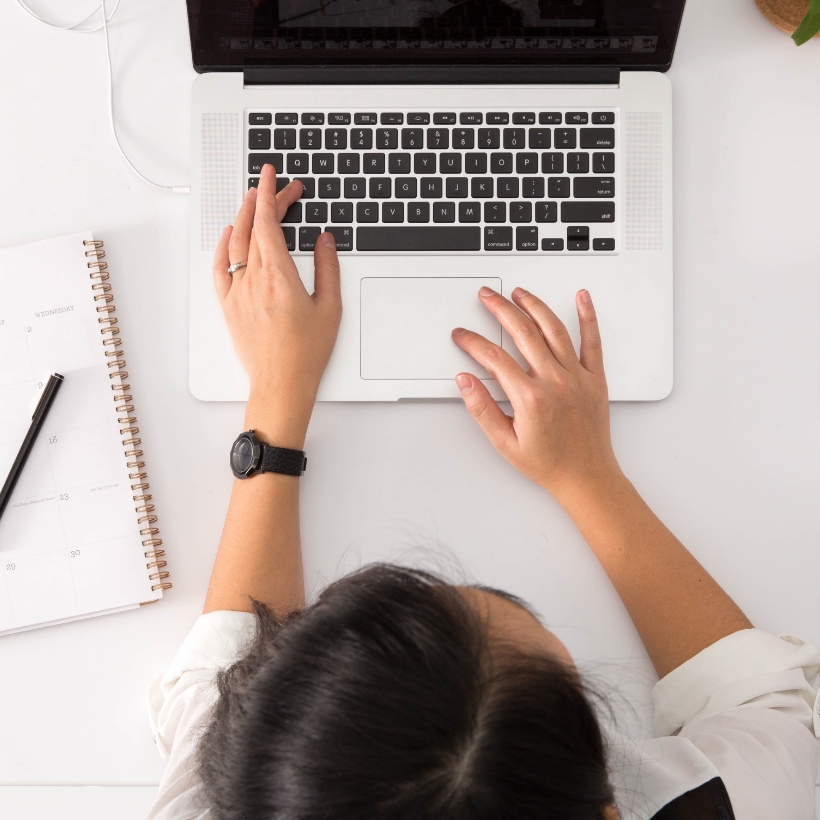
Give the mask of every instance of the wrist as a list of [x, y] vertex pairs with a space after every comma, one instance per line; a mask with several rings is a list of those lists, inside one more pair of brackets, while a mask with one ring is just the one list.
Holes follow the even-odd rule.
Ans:
[[613, 463], [604, 465], [593, 471], [587, 471], [582, 475], [573, 477], [556, 485], [547, 486], [542, 485], [559, 503], [566, 512], [574, 519], [578, 511], [586, 510], [614, 494], [634, 489], [613, 457]]
[[253, 429], [260, 441], [273, 446], [299, 450], [303, 449], [308, 426], [313, 406], [313, 400], [292, 395], [286, 396], [268, 391], [258, 392], [252, 390], [246, 407], [245, 420], [245, 429]]

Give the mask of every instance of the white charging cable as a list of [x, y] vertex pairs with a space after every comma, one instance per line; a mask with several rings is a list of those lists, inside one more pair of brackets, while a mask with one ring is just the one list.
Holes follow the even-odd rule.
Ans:
[[[120, 5], [120, 0], [116, 0], [114, 7], [110, 14], [106, 14], [105, 0], [83, 19], [75, 23], [67, 25], [57, 25], [42, 18], [22, 0], [16, 0], [19, 7], [35, 20], [51, 29], [73, 33], [93, 33], [102, 29], [104, 33], [106, 58], [108, 71], [109, 115], [110, 123], [115, 143], [122, 157], [131, 170], [146, 183], [156, 188], [170, 191], [174, 193], [190, 193], [190, 186], [172, 186], [160, 184], [153, 181], [140, 172], [126, 154], [119, 140], [115, 123], [114, 112], [113, 75], [111, 58], [108, 25], [113, 18]], [[102, 22], [93, 27], [81, 27], [92, 19], [98, 12], [102, 12]]]

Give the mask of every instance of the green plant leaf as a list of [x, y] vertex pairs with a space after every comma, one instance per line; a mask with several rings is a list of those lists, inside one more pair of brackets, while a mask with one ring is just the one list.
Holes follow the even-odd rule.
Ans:
[[811, 39], [820, 31], [820, 0], [810, 0], [809, 8], [806, 15], [798, 27], [792, 35], [794, 42], [799, 46]]

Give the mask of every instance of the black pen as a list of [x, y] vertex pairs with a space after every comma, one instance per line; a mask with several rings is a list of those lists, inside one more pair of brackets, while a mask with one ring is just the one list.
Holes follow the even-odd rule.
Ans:
[[63, 382], [64, 378], [61, 374], [55, 373], [50, 376], [32, 416], [32, 422], [0, 493], [0, 515], [1, 517], [21, 474], [25, 464], [59, 388]]

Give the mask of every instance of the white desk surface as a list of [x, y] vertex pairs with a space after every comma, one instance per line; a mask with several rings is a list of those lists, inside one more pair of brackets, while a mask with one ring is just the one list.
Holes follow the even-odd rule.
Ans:
[[[820, 264], [818, 260], [820, 165], [816, 160], [820, 118], [820, 40], [799, 49], [761, 17], [752, 0], [689, 0], [670, 77], [675, 94], [675, 390], [661, 403], [613, 405], [615, 447], [625, 470], [657, 511], [761, 628], [796, 633], [820, 645]], [[229, 496], [228, 446], [242, 426], [242, 405], [199, 403], [187, 390], [187, 198], [145, 187], [122, 163], [108, 129], [103, 36], [48, 32], [7, 1], [0, 9], [0, 247], [91, 227], [106, 244], [141, 430], [174, 584], [163, 603], [135, 611], [0, 639], [0, 783], [156, 784], [163, 768], [146, 723], [145, 691], [152, 678], [163, 671], [200, 611]], [[509, 589], [533, 601], [580, 661], [612, 684], [645, 694], [655, 678], [636, 634], [605, 576], [560, 508], [498, 458], [459, 403], [447, 404], [326, 404], [317, 406], [307, 442], [312, 468], [303, 480], [304, 551], [309, 591], [362, 561], [413, 556], [413, 546], [442, 545], [476, 579]], [[184, 2], [124, 1], [112, 25], [117, 121], [130, 155], [147, 174], [169, 184], [188, 181], [191, 64]], [[3, 817], [109, 817], [112, 799], [125, 819], [143, 814], [152, 789], [95, 792], [75, 811], [60, 789], [0, 788]], [[63, 4], [38, 0], [35, 7], [54, 14]]]

